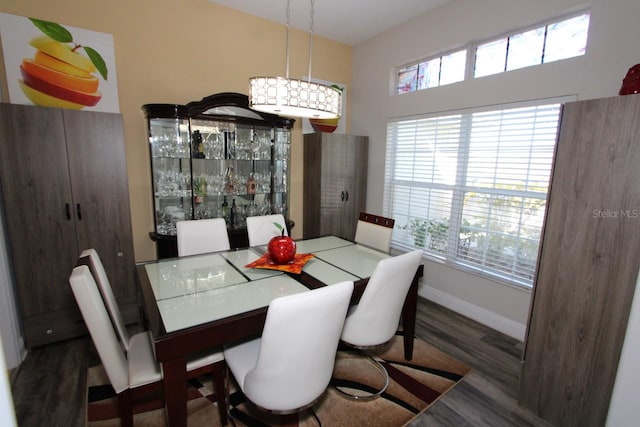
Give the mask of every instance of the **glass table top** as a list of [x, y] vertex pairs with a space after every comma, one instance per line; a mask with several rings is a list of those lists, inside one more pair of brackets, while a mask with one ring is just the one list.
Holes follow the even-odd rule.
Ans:
[[158, 307], [167, 333], [235, 315], [268, 306], [275, 298], [309, 291], [306, 287], [291, 277], [282, 274], [274, 276], [201, 292], [193, 293], [178, 297], [158, 301]]
[[354, 243], [344, 239], [334, 236], [327, 236], [318, 238], [296, 241], [296, 253], [315, 253], [321, 251], [347, 246], [354, 245]]
[[217, 253], [166, 260], [145, 265], [145, 269], [153, 290], [156, 301], [162, 300], [224, 287], [235, 284], [246, 282], [246, 278], [221, 255]]
[[[316, 258], [361, 279], [370, 277], [380, 260], [391, 257], [388, 254], [363, 246], [356, 244], [350, 245], [322, 251], [315, 254]], [[323, 281], [321, 277], [316, 277]]]
[[[259, 247], [163, 260], [144, 265], [166, 332], [171, 332], [265, 307], [275, 298], [307, 291], [306, 287], [294, 278], [280, 271], [244, 267], [260, 257], [267, 247]], [[312, 253], [316, 256], [304, 266], [303, 272], [327, 285], [348, 281], [357, 281], [370, 276], [378, 262], [389, 255], [334, 236], [297, 241], [297, 253]]]

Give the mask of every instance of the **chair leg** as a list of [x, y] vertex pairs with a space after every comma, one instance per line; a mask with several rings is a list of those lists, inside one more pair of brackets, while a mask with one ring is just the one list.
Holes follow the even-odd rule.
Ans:
[[121, 422], [121, 427], [133, 427], [133, 418], [132, 399], [130, 389], [127, 389], [117, 395], [119, 413]]
[[367, 359], [381, 372], [384, 377], [385, 384], [377, 391], [373, 393], [364, 395], [360, 395], [349, 393], [343, 390], [337, 386], [334, 387], [340, 394], [352, 400], [367, 401], [375, 399], [382, 395], [387, 389], [389, 384], [389, 375], [387, 371], [381, 363], [376, 360], [370, 355], [366, 351], [356, 350]]
[[228, 399], [227, 394], [227, 390], [225, 382], [225, 378], [226, 364], [223, 362], [218, 362], [213, 365], [213, 380], [220, 420], [222, 426], [227, 425], [227, 403]]

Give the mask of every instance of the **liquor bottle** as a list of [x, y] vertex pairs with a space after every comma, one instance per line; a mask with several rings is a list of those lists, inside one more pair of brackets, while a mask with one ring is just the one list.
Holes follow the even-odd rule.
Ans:
[[256, 194], [257, 183], [253, 172], [251, 172], [247, 180], [246, 185], [246, 190], [247, 194]]
[[235, 178], [234, 171], [232, 166], [229, 166], [226, 171], [225, 178], [225, 193], [228, 194], [236, 194], [235, 182]]
[[228, 228], [230, 225], [230, 216], [229, 207], [227, 201], [226, 196], [223, 197], [222, 210], [222, 216], [227, 224]]
[[237, 219], [237, 208], [236, 204], [235, 199], [232, 199], [232, 204], [230, 212], [230, 223], [233, 229], [238, 228]]
[[203, 141], [202, 136], [199, 130], [195, 130], [192, 135], [192, 158], [205, 158]]

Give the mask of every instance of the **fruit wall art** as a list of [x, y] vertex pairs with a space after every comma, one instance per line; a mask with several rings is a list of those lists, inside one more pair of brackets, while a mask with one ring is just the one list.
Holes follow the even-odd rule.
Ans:
[[110, 35], [76, 28], [40, 19], [19, 17], [0, 13], [0, 32], [4, 54], [7, 84], [9, 91], [10, 102], [71, 109], [83, 109], [112, 112], [118, 112], [117, 90], [115, 84], [115, 70], [112, 39]]

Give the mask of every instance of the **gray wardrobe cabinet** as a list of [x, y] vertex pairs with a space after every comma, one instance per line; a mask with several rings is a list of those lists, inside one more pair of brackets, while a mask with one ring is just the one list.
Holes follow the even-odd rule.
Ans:
[[130, 322], [137, 318], [134, 260], [122, 119], [119, 114], [78, 111], [24, 105], [0, 104], [0, 179], [8, 239], [7, 243], [24, 338], [27, 346], [32, 347], [76, 336], [87, 332], [69, 286], [68, 279], [81, 251], [88, 248], [95, 248], [100, 255], [125, 318]]
[[640, 135], [640, 94], [568, 103], [563, 109], [549, 196], [524, 352], [519, 395], [520, 403], [537, 415], [557, 426], [601, 426], [605, 425], [640, 265]]
[[365, 210], [367, 183], [368, 137], [327, 133], [304, 134], [304, 232], [304, 239], [328, 235], [334, 235], [351, 240], [355, 238], [355, 229], [360, 211]]

